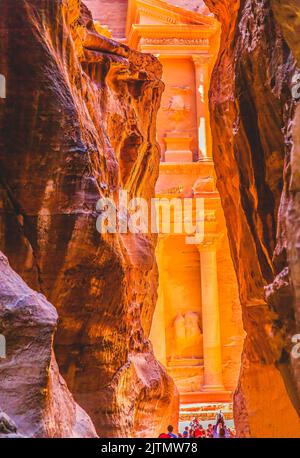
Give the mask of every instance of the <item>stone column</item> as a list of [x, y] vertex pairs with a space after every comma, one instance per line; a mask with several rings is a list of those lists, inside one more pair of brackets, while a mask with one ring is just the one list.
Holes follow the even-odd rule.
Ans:
[[155, 357], [166, 367], [166, 340], [165, 317], [164, 294], [164, 281], [163, 256], [164, 242], [166, 237], [162, 236], [158, 236], [158, 244], [156, 250], [156, 256], [158, 265], [159, 273], [159, 278], [158, 297], [153, 317], [151, 329], [149, 338], [152, 344]]
[[218, 294], [217, 263], [216, 260], [216, 247], [214, 243], [208, 244], [204, 243], [199, 246], [200, 254], [201, 276], [202, 312], [203, 336], [204, 373], [204, 384], [202, 388], [205, 391], [225, 391], [222, 376], [221, 336], [220, 329], [219, 299]]
[[211, 55], [192, 55], [195, 68], [195, 84], [197, 111], [198, 141], [198, 146], [201, 160], [211, 160], [212, 156], [212, 140], [210, 124], [209, 100], [208, 96], [210, 80], [209, 64], [211, 59]]

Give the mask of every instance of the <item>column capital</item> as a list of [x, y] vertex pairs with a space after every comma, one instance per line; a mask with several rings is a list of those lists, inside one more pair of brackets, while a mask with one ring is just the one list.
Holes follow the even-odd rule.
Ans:
[[202, 67], [202, 66], [210, 64], [212, 60], [213, 55], [209, 54], [193, 54], [192, 57], [194, 64], [197, 67]]
[[222, 233], [215, 233], [205, 234], [204, 239], [197, 247], [200, 253], [202, 252], [213, 251], [217, 251], [221, 242], [223, 239], [225, 234], [221, 232]]

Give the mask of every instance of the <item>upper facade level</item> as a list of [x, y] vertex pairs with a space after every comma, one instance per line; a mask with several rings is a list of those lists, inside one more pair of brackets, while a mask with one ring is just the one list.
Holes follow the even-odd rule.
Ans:
[[[163, 96], [157, 122], [158, 141], [162, 151], [162, 161], [177, 163], [211, 160], [212, 150], [208, 100], [209, 83], [214, 62], [218, 51], [220, 30], [218, 22], [209, 14], [204, 14], [177, 6], [172, 3], [161, 0], [129, 0], [126, 27], [126, 38], [129, 46], [142, 52], [152, 53], [158, 57], [163, 66], [163, 80], [166, 86]], [[201, 10], [206, 11], [203, 5]], [[200, 8], [200, 2], [196, 2]]]
[[142, 52], [156, 55], [162, 63], [163, 69], [163, 79], [165, 86], [157, 121], [157, 139], [160, 145], [162, 153], [161, 162], [184, 163], [202, 161], [211, 161], [212, 147], [208, 101], [208, 92], [212, 68], [218, 51], [220, 31], [219, 24], [207, 10], [203, 1], [178, 0], [174, 1], [156, 0], [117, 0], [113, 1], [99, 0], [85, 0], [87, 5], [91, 8], [95, 19], [110, 29], [113, 37], [124, 41], [132, 48]]
[[[93, 14], [94, 19], [107, 26], [111, 31], [113, 37], [119, 39], [125, 39], [125, 34], [127, 13], [129, 5], [129, 0], [84, 0], [84, 3], [89, 7]], [[199, 13], [210, 14], [203, 0], [168, 0], [166, 3]]]

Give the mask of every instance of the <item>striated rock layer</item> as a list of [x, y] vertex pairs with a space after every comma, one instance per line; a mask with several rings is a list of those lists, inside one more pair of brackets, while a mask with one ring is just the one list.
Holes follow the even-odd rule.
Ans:
[[129, 198], [139, 196], [149, 199], [153, 196], [160, 155], [155, 138], [155, 121], [163, 85], [160, 80], [162, 67], [154, 57], [137, 53], [96, 33], [89, 10], [78, 0], [23, 0], [17, 10], [12, 2], [7, 0], [0, 3], [0, 73], [5, 75], [7, 83], [7, 99], [1, 100], [0, 123], [1, 196], [0, 215], [1, 246], [14, 268], [32, 288], [43, 293], [56, 307], [60, 316], [55, 342], [55, 350], [60, 370], [76, 400], [90, 415], [101, 437], [157, 436], [178, 413], [178, 396], [173, 382], [154, 357], [148, 337], [157, 293], [157, 271], [154, 254], [156, 240], [148, 234], [99, 234], [96, 230], [96, 203], [100, 197], [110, 197], [117, 203], [119, 188], [127, 189]]
[[31, 290], [17, 274], [11, 269], [5, 256], [0, 252], [0, 333], [6, 337], [6, 359], [0, 359], [0, 404], [4, 411], [0, 413], [0, 436], [15, 437], [76, 437], [86, 438], [97, 437], [95, 429], [90, 418], [75, 402], [59, 372], [52, 348], [53, 337], [57, 322], [57, 314], [55, 308], [46, 300], [44, 296]]
[[291, 356], [292, 336], [299, 334], [300, 291], [299, 252], [300, 222], [299, 213], [299, 178], [300, 164], [297, 155], [299, 148], [299, 104], [292, 95], [292, 85], [297, 71], [295, 58], [299, 58], [299, 27], [296, 2], [267, 1], [205, 0], [208, 6], [222, 24], [221, 48], [212, 78], [210, 93], [211, 120], [214, 144], [214, 157], [219, 187], [227, 222], [232, 254], [239, 284], [245, 330], [247, 334], [242, 357], [242, 367], [238, 386], [235, 396], [235, 418], [238, 435], [242, 437], [300, 437], [300, 415], [300, 360]]

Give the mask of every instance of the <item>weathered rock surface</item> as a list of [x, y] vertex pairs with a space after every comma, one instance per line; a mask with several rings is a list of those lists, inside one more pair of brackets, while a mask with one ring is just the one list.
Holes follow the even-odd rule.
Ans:
[[276, 19], [279, 24], [284, 36], [284, 37], [292, 51], [294, 56], [297, 61], [298, 67], [300, 66], [300, 18], [299, 14], [300, 10], [299, 0], [288, 0], [284, 1], [280, 0], [271, 0], [271, 5]]
[[13, 420], [6, 414], [0, 409], [0, 438], [15, 438], [22, 437], [17, 432], [17, 427]]
[[17, 431], [21, 436], [30, 437], [97, 437], [95, 429], [90, 418], [75, 402], [59, 372], [52, 348], [53, 338], [57, 323], [57, 314], [55, 309], [42, 294], [33, 291], [24, 282], [11, 268], [6, 257], [0, 252], [0, 333], [6, 337], [6, 359], [0, 359], [0, 404], [4, 411], [0, 413], [0, 434], [15, 438]]
[[177, 414], [178, 400], [175, 385], [154, 357], [148, 337], [157, 293], [157, 271], [154, 254], [156, 240], [148, 234], [99, 234], [96, 230], [96, 202], [102, 197], [110, 197], [117, 203], [119, 188], [127, 189], [129, 198], [139, 196], [149, 199], [153, 196], [160, 155], [156, 140], [155, 121], [163, 86], [160, 80], [162, 67], [154, 57], [137, 53], [96, 33], [89, 10], [78, 0], [24, 0], [16, 10], [13, 1], [0, 2], [0, 72], [7, 78], [7, 98], [0, 101], [1, 212], [0, 216], [1, 248], [8, 257], [12, 266], [33, 289], [43, 293], [58, 310], [59, 323], [55, 341], [55, 350], [60, 370], [76, 400], [90, 415], [100, 436], [157, 436]]
[[85, 0], [84, 4], [85, 3], [91, 11], [94, 19], [98, 21], [102, 24], [108, 26], [112, 33], [113, 37], [118, 38], [125, 38], [126, 19], [127, 15], [128, 4], [128, 0]]
[[173, 4], [176, 6], [200, 13], [205, 14], [209, 13], [209, 10], [205, 4], [206, 3], [202, 0], [166, 0], [165, 3]]
[[299, 359], [291, 359], [292, 336], [299, 333], [299, 300], [300, 296], [299, 247], [300, 227], [299, 208], [299, 106], [292, 96], [291, 88], [296, 69], [295, 59], [299, 57], [298, 2], [263, 1], [205, 0], [208, 6], [222, 24], [221, 48], [212, 79], [210, 97], [215, 162], [219, 188], [227, 222], [232, 254], [240, 289], [244, 326], [247, 334], [242, 357], [242, 366], [238, 388], [235, 395], [235, 420], [239, 437], [296, 437], [300, 435], [299, 409], [300, 381]]

